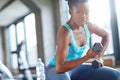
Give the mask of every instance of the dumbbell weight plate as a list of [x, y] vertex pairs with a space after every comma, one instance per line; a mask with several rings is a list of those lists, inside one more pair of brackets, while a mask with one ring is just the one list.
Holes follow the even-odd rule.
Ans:
[[[98, 43], [95, 43], [92, 48], [94, 52], [97, 52], [95, 53], [101, 52], [103, 48], [102, 44]], [[100, 61], [96, 60], [95, 59], [92, 63], [92, 67], [95, 69], [100, 68], [98, 67], [102, 67], [102, 63]]]
[[98, 52], [102, 51], [102, 50], [103, 47], [101, 43], [95, 43], [92, 48], [94, 50], [92, 51]]
[[92, 67], [95, 69], [102, 67], [102, 62], [101, 64], [98, 60], [94, 60], [92, 63]]

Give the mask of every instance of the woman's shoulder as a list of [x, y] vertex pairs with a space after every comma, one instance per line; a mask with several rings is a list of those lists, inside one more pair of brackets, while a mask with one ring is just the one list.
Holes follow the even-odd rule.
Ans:
[[87, 22], [87, 25], [89, 30], [91, 34], [94, 32], [95, 28], [97, 28], [97, 25], [93, 23], [89, 22]]
[[91, 29], [95, 26], [96, 26], [96, 25], [90, 22], [87, 22], [88, 28]]
[[63, 26], [65, 25], [63, 25], [58, 28], [58, 32], [56, 33], [64, 35], [69, 35], [69, 31]]
[[57, 39], [58, 41], [62, 39], [62, 40], [66, 40], [70, 39], [70, 35], [68, 30], [67, 30], [63, 25], [59, 27], [57, 33]]

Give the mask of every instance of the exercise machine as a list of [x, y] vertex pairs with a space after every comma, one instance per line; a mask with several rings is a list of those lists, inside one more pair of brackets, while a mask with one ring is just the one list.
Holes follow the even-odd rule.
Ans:
[[10, 71], [1, 61], [0, 59], [0, 80], [13, 79], [14, 79], [14, 77]]
[[25, 77], [25, 79], [23, 80], [33, 80], [32, 74], [29, 68], [29, 66], [25, 55], [23, 51], [22, 53], [22, 49], [24, 42], [22, 41], [21, 43], [17, 45], [17, 50], [15, 51], [10, 52], [13, 54], [17, 54], [18, 60], [18, 69], [21, 70], [20, 66], [22, 66], [20, 65], [24, 66], [23, 73]]

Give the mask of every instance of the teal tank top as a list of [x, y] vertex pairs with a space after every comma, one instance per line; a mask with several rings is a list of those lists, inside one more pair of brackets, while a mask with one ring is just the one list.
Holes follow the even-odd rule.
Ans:
[[[87, 39], [86, 44], [80, 47], [77, 45], [75, 40], [73, 32], [70, 26], [66, 23], [65, 22], [64, 26], [69, 32], [71, 36], [71, 45], [69, 47], [68, 55], [66, 59], [66, 61], [76, 60], [81, 58], [84, 54], [87, 54], [85, 53], [84, 53], [87, 47], [89, 47], [90, 37], [90, 33], [87, 25], [85, 23], [84, 28], [86, 35]], [[52, 59], [50, 60], [49, 65], [55, 65], [56, 59], [56, 53], [58, 45], [57, 47], [56, 45], [56, 50], [54, 55]]]

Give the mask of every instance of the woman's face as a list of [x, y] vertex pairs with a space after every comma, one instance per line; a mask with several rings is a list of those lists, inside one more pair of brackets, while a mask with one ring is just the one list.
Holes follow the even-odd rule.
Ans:
[[88, 18], [88, 5], [85, 3], [77, 3], [76, 5], [71, 7], [70, 10], [71, 18], [76, 25], [78, 26], [82, 26], [87, 22]]

